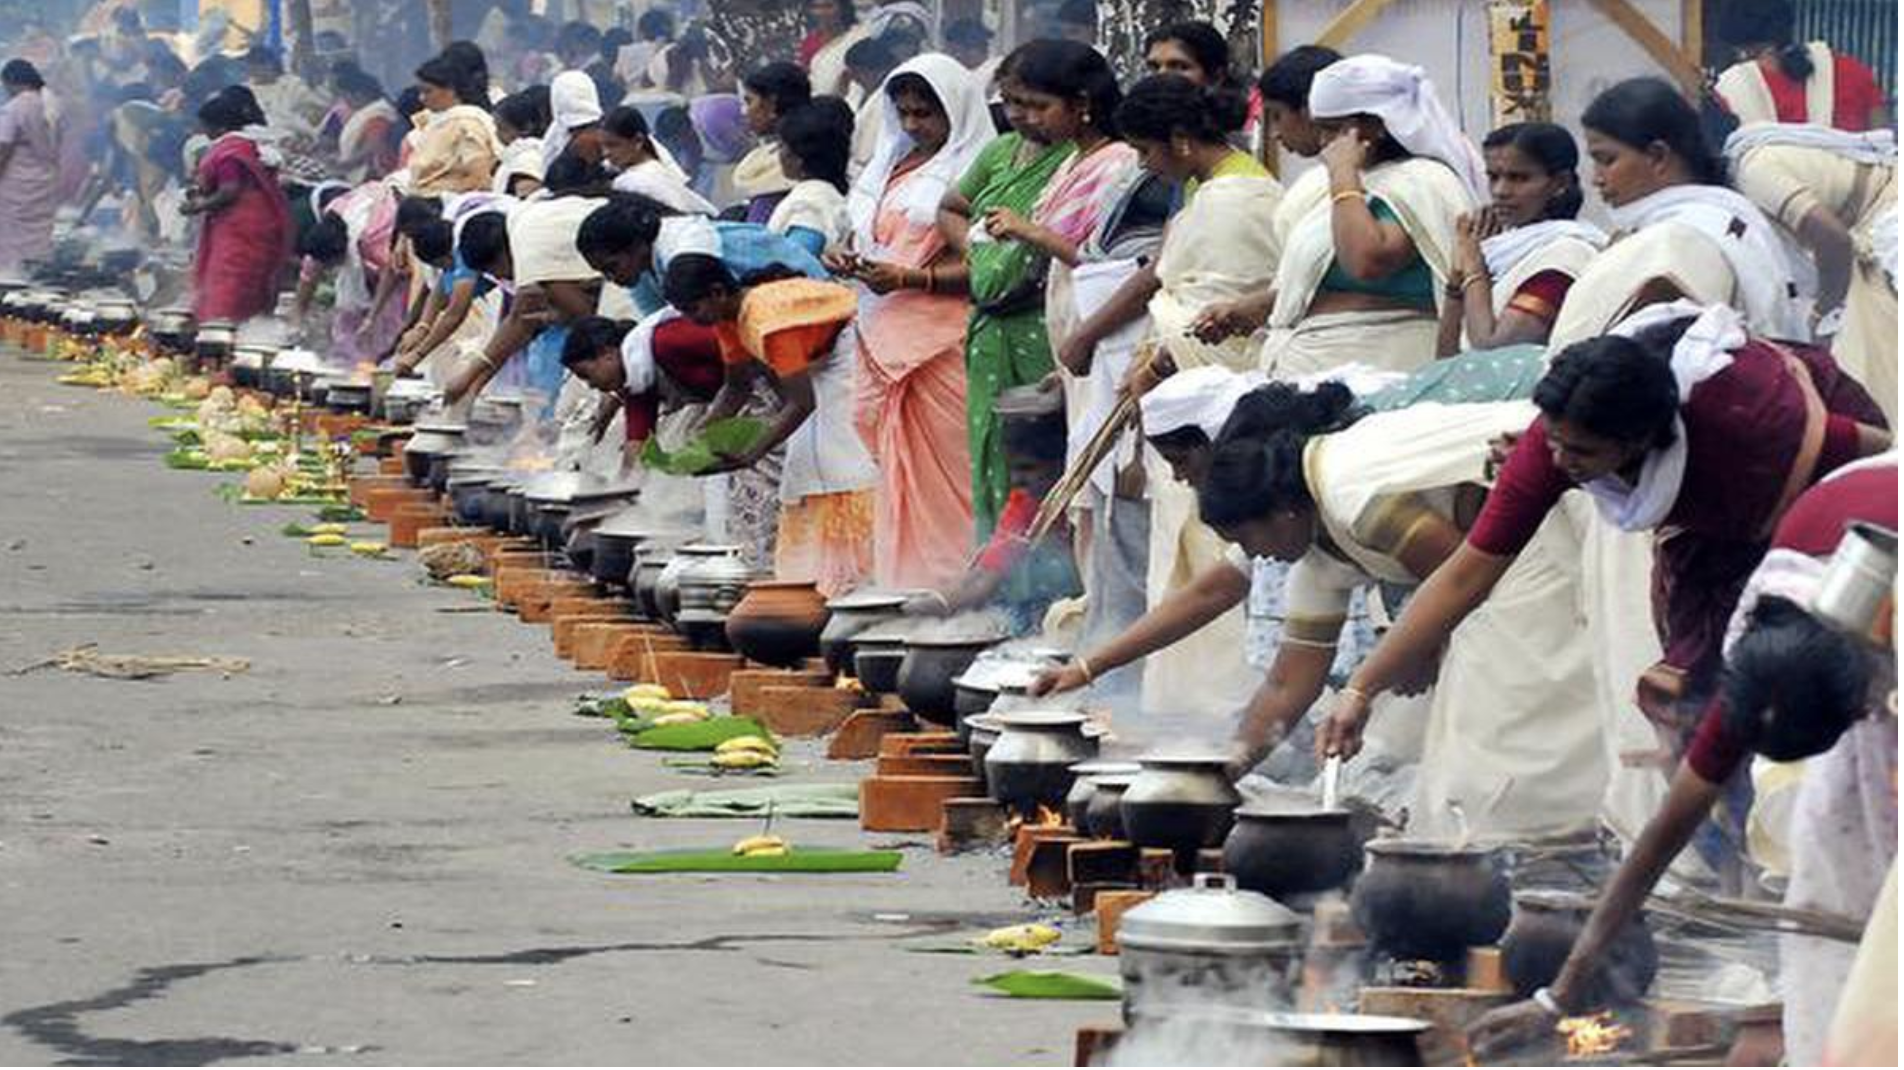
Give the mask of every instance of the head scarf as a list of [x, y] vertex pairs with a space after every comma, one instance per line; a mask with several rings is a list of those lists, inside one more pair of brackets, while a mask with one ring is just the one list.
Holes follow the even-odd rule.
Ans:
[[1144, 437], [1153, 438], [1187, 428], [1198, 428], [1212, 442], [1216, 441], [1225, 423], [1243, 396], [1267, 381], [1261, 374], [1239, 373], [1215, 364], [1176, 372], [1142, 397], [1140, 404]]
[[927, 48], [935, 48], [939, 44], [940, 28], [938, 21], [926, 6], [913, 0], [894, 0], [880, 5], [867, 15], [867, 36], [876, 38], [885, 34], [899, 22], [910, 21], [915, 22], [925, 36], [924, 43]]
[[1319, 71], [1311, 84], [1308, 103], [1312, 118], [1342, 118], [1366, 113], [1380, 119], [1391, 136], [1412, 155], [1438, 160], [1453, 169], [1479, 204], [1489, 200], [1484, 160], [1440, 101], [1434, 85], [1421, 67], [1405, 64], [1375, 53], [1347, 57]]
[[949, 129], [945, 144], [912, 174], [901, 203], [909, 219], [921, 225], [931, 225], [946, 190], [958, 180], [995, 132], [984, 98], [984, 88], [962, 64], [942, 53], [925, 53], [894, 69], [880, 89], [883, 114], [882, 141], [848, 194], [848, 211], [860, 249], [873, 249], [872, 228], [877, 209], [895, 167], [914, 147], [913, 139], [903, 131], [895, 103], [885, 89], [901, 74], [915, 74], [927, 82], [948, 117]]
[[583, 71], [572, 70], [559, 73], [550, 84], [551, 123], [542, 137], [542, 162], [544, 170], [559, 157], [570, 141], [571, 130], [601, 121], [603, 112], [593, 79]]
[[690, 119], [710, 159], [716, 163], [729, 163], [737, 160], [747, 152], [751, 138], [745, 124], [741, 99], [737, 94], [723, 93], [696, 97], [689, 105]]

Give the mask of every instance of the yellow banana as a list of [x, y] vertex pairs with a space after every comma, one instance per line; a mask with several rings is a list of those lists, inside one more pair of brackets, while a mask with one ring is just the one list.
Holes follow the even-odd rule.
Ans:
[[652, 727], [664, 727], [699, 723], [703, 718], [697, 715], [682, 713], [665, 714], [655, 719], [652, 723]]
[[732, 853], [738, 856], [753, 856], [769, 853], [784, 855], [788, 850], [788, 844], [781, 837], [769, 835], [757, 835], [742, 839], [733, 846]]
[[451, 586], [466, 589], [482, 589], [488, 587], [490, 582], [487, 577], [471, 574], [449, 576], [445, 582]]
[[668, 688], [658, 684], [644, 683], [631, 686], [623, 694], [624, 700], [630, 703], [645, 699], [665, 702], [672, 700], [672, 696]]
[[740, 770], [766, 767], [776, 765], [778, 760], [774, 754], [755, 750], [737, 750], [713, 755], [709, 763], [716, 768]]
[[1016, 954], [1034, 953], [1062, 938], [1060, 932], [1051, 926], [1035, 923], [1008, 926], [993, 930], [978, 940], [983, 946]]
[[757, 752], [772, 755], [778, 755], [778, 747], [771, 741], [758, 735], [746, 735], [725, 740], [716, 746], [715, 751], [717, 755], [730, 753]]
[[327, 547], [341, 546], [346, 544], [347, 540], [343, 535], [330, 533], [312, 535], [306, 541], [310, 546]]
[[322, 523], [314, 525], [308, 529], [312, 535], [344, 535], [348, 533], [348, 525], [341, 523], [330, 522], [332, 523]]
[[376, 541], [355, 541], [349, 543], [349, 549], [354, 553], [369, 556], [380, 555], [388, 549], [387, 544]]

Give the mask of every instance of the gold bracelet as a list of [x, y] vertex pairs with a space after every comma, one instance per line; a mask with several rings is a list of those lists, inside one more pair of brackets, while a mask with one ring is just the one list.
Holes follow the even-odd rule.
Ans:
[[1087, 657], [1079, 655], [1074, 658], [1074, 663], [1083, 677], [1084, 682], [1087, 686], [1094, 682], [1095, 676]]
[[1338, 691], [1339, 696], [1352, 698], [1366, 704], [1371, 701], [1369, 694], [1359, 688], [1350, 685], [1346, 685]]
[[1359, 189], [1348, 189], [1334, 192], [1331, 197], [1331, 204], [1333, 205], [1347, 199], [1356, 199], [1366, 201], [1366, 191]]
[[1489, 276], [1484, 272], [1476, 272], [1467, 276], [1461, 283], [1461, 289], [1464, 291], [1476, 281], [1489, 281]]

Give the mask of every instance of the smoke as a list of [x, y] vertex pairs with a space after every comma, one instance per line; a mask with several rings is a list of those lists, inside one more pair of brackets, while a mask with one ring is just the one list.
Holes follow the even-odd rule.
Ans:
[[1257, 959], [1202, 960], [1193, 966], [1182, 956], [1126, 951], [1123, 956], [1127, 1028], [1103, 1065], [1126, 1067], [1159, 1066], [1255, 1066], [1304, 1065], [1299, 1046], [1265, 1026], [1269, 1013], [1289, 1010], [1287, 993], [1276, 991], [1279, 982], [1287, 983]]

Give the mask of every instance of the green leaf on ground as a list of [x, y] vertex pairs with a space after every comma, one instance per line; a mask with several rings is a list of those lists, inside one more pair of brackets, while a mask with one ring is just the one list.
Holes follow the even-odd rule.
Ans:
[[1121, 986], [1110, 980], [1062, 971], [1021, 971], [1008, 972], [974, 979], [973, 984], [991, 988], [1011, 998], [1073, 1000], [1118, 1000], [1122, 995]]
[[713, 717], [696, 723], [650, 727], [640, 730], [630, 736], [628, 744], [639, 749], [682, 751], [710, 751], [726, 740], [752, 735], [772, 738], [767, 728], [751, 717]]
[[786, 855], [735, 856], [730, 848], [664, 850], [651, 852], [610, 852], [578, 856], [572, 860], [582, 868], [614, 873], [798, 872], [803, 873], [858, 873], [893, 872], [899, 868], [902, 856], [900, 851], [876, 851], [794, 846]]

